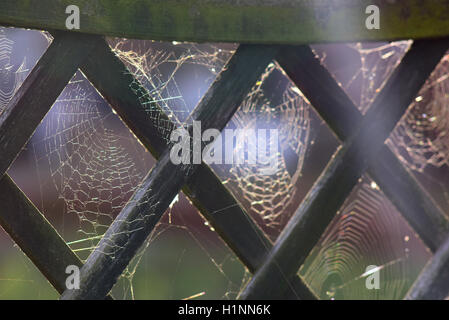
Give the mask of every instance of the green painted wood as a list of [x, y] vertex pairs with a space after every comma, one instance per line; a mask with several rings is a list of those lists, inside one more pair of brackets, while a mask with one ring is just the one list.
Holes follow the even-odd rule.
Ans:
[[299, 268], [318, 241], [353, 188], [372, 160], [376, 158], [385, 141], [430, 74], [446, 52], [449, 44], [448, 40], [428, 40], [424, 41], [415, 41], [399, 65], [393, 72], [361, 122], [355, 124], [356, 128], [337, 152], [323, 173], [308, 194], [279, 237], [263, 265], [256, 273], [239, 298], [246, 299], [270, 299], [279, 297], [289, 286], [291, 278], [295, 276]]
[[[431, 196], [421, 187], [419, 183], [401, 163], [393, 153], [388, 146], [383, 146], [377, 157], [376, 161], [371, 162], [368, 173], [377, 183], [428, 247], [433, 253], [443, 243], [449, 233], [449, 221], [439, 206], [433, 201]], [[319, 114], [342, 141], [350, 137], [355, 128], [354, 123], [359, 123], [363, 117], [357, 108], [341, 87], [308, 46], [283, 46], [278, 55], [277, 60], [291, 79], [305, 95]]]
[[[42, 0], [38, 1], [24, 0], [1, 0], [0, 5], [0, 24], [31, 28], [66, 30], [65, 23], [67, 16], [64, 9], [69, 5], [78, 5], [81, 12], [81, 32], [120, 37], [162, 40], [170, 40], [204, 42], [278, 43], [300, 44], [304, 43], [346, 41], [379, 40], [438, 37], [449, 35], [449, 0], [424, 1], [420, 0], [400, 1], [376, 0], [246, 0], [124, 0], [117, 1], [103, 0]], [[365, 12], [367, 6], [373, 4], [379, 6], [381, 18], [380, 30], [368, 30], [365, 25], [365, 21], [368, 16]]]

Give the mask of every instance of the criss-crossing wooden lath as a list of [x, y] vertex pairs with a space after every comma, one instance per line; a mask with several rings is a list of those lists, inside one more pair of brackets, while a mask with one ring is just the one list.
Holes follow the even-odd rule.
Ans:
[[[146, 91], [126, 68], [122, 61], [113, 53], [102, 35], [90, 35], [72, 32], [52, 31], [54, 40], [13, 98], [0, 117], [0, 224], [48, 279], [64, 299], [103, 299], [151, 232], [176, 195], [182, 190], [254, 276], [239, 297], [249, 299], [269, 298], [278, 299], [312, 299], [316, 298], [296, 273], [362, 174], [368, 172], [434, 254], [407, 296], [412, 299], [445, 298], [449, 292], [449, 222], [442, 212], [384, 143], [387, 138], [449, 46], [448, 39], [417, 39], [392, 74], [365, 115], [361, 114], [351, 100], [316, 57], [308, 45], [273, 45], [241, 44], [192, 114], [193, 118], [202, 122], [202, 131], [211, 128], [223, 129], [268, 64], [275, 59], [340, 139], [343, 144], [300, 206], [274, 245], [269, 240], [207, 165], [175, 165], [170, 161], [167, 140], [150, 117], [172, 123], [156, 103], [151, 116], [141, 98]], [[113, 223], [84, 265], [51, 225], [5, 173], [52, 105], [79, 67], [158, 162]], [[21, 15], [12, 9], [12, 0], [0, 5], [0, 24], [61, 29], [60, 24], [49, 25], [48, 20], [35, 18], [32, 13]], [[81, 289], [65, 290], [65, 267], [77, 264], [81, 269]], [[102, 34], [101, 27], [94, 32], [96, 25], [91, 23], [88, 32]], [[265, 43], [274, 41], [255, 37], [252, 42]], [[117, 29], [113, 28], [106, 33], [117, 35]], [[19, 8], [26, 1], [14, 1]], [[284, 42], [299, 42], [286, 38]], [[175, 129], [173, 122], [168, 128]], [[42, 1], [44, 7], [49, 1]], [[242, 40], [237, 37], [228, 40]]]

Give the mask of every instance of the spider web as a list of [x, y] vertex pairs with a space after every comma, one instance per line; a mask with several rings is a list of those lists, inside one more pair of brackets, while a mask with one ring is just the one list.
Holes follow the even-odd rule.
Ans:
[[449, 186], [447, 182], [449, 175], [449, 137], [448, 133], [449, 117], [449, 54], [447, 54], [438, 65], [427, 81], [414, 101], [388, 140], [388, 145], [398, 156], [405, 166], [415, 173], [420, 182], [425, 186], [449, 217]]
[[[225, 129], [249, 130], [268, 129], [278, 131], [278, 142], [269, 136], [267, 142], [266, 150], [273, 149], [272, 144], [278, 144], [277, 152], [268, 154], [265, 163], [251, 163], [248, 156], [242, 163], [234, 163], [230, 165], [212, 165], [225, 184], [241, 201], [249, 213], [271, 237], [276, 237], [301, 199], [299, 192], [299, 185], [303, 172], [304, 163], [313, 139], [317, 126], [320, 126], [316, 115], [308, 102], [288, 78], [276, 62], [272, 62], [268, 66]], [[246, 141], [237, 139], [233, 146], [234, 160], [242, 151], [247, 152], [252, 149], [259, 153], [259, 147], [255, 139]], [[276, 164], [273, 172], [267, 175], [264, 170], [272, 163]], [[302, 184], [303, 190], [307, 187]]]
[[[93, 87], [81, 72], [77, 72], [56, 101], [9, 172], [18, 185], [24, 190], [64, 237], [73, 250], [83, 259], [87, 258], [111, 223], [124, 206], [154, 164], [154, 160]], [[199, 297], [232, 298], [236, 296], [243, 284], [247, 271], [217, 236], [187, 200], [182, 195], [173, 203], [146, 243], [125, 271], [112, 293], [121, 298], [169, 297], [176, 298]], [[129, 44], [119, 40], [109, 40], [116, 54], [124, 60], [148, 90], [142, 98], [148, 113], [166, 138], [173, 126], [157, 115], [154, 100], [170, 118], [178, 124], [187, 123], [187, 117], [192, 109], [222, 66], [231, 53], [210, 45], [199, 46], [184, 44], [177, 45], [147, 42], [141, 55], [124, 47]], [[192, 272], [176, 270], [160, 289], [143, 288], [134, 286], [136, 273], [147, 282], [152, 278], [141, 271], [152, 267], [163, 258], [167, 264], [162, 268], [171, 269], [166, 265], [174, 265], [181, 269], [193, 269], [191, 261], [201, 270], [208, 270], [209, 282], [205, 276], [198, 284], [180, 285], [193, 277]], [[181, 91], [178, 81], [187, 81], [177, 74], [191, 64], [197, 69], [199, 81], [203, 82], [203, 90], [189, 100]], [[167, 245], [158, 244], [162, 238], [169, 243], [171, 238], [179, 239], [185, 245], [177, 245], [172, 251], [182, 248], [184, 253], [178, 261], [173, 261], [172, 256], [152, 248]], [[153, 256], [154, 262], [149, 261], [142, 266], [141, 261], [148, 259], [148, 254]], [[176, 273], [190, 274], [183, 279], [176, 279]], [[167, 288], [177, 286], [170, 294]], [[164, 273], [160, 272], [157, 278], [161, 278]], [[214, 282], [218, 284], [218, 289], [213, 287]], [[198, 259], [191, 258], [188, 252]], [[132, 82], [129, 87], [136, 88]], [[203, 72], [207, 68], [207, 77]], [[34, 169], [30, 175], [30, 166]]]
[[403, 56], [411, 46], [412, 41], [401, 41], [389, 43], [361, 43], [339, 44], [312, 45], [312, 47], [317, 55], [325, 66], [329, 69], [360, 111], [364, 114], [370, 106], [387, 78], [400, 62]]
[[[376, 183], [365, 176], [347, 200], [300, 270], [299, 273], [321, 299], [399, 299], [403, 297], [430, 256], [429, 251], [401, 217], [397, 210], [381, 192]], [[447, 196], [448, 180], [444, 178], [447, 167], [447, 147], [444, 143], [447, 132], [447, 55], [438, 66], [388, 140], [387, 144], [410, 171], [416, 175], [440, 206], [447, 209]], [[397, 65], [410, 46], [411, 41], [405, 42], [360, 44], [315, 46], [316, 51], [362, 113], [366, 112], [385, 81]], [[381, 282], [380, 290], [368, 290], [364, 282], [370, 274], [365, 271], [368, 265], [378, 266]], [[348, 60], [355, 61], [352, 66]]]
[[[375, 183], [367, 177], [363, 177], [358, 184], [300, 270], [300, 274], [321, 299], [397, 299], [403, 297], [430, 256], [426, 248], [403, 219], [395, 208], [381, 192]], [[380, 286], [379, 290], [368, 290], [366, 286], [367, 269], [369, 265], [379, 266]]]
[[[110, 224], [124, 206], [154, 164], [154, 160], [80, 71], [76, 73], [9, 171], [14, 180], [47, 217], [81, 258], [86, 259]], [[260, 164], [211, 165], [213, 169], [253, 218], [274, 240], [329, 160], [338, 143], [307, 100], [291, 82], [277, 63], [272, 62], [254, 86], [227, 127], [234, 129], [279, 129], [279, 150], [274, 156], [278, 165], [273, 175], [263, 175]], [[321, 298], [401, 298], [429, 256], [425, 248], [374, 182], [364, 176], [299, 272]], [[250, 275], [185, 197], [180, 193], [112, 291], [115, 296], [121, 298], [235, 298]], [[233, 44], [200, 44], [108, 39], [110, 45], [132, 74], [147, 90], [138, 93], [151, 119], [167, 142], [173, 127], [191, 125], [190, 114], [237, 46]], [[390, 138], [388, 144], [411, 171], [415, 173], [441, 206], [447, 208], [447, 179], [442, 181], [441, 175], [447, 168], [447, 98], [447, 58], [437, 69]], [[391, 43], [330, 45], [314, 46], [315, 51], [364, 114], [387, 78], [411, 44], [407, 41]], [[11, 68], [10, 60], [14, 43], [0, 32], [0, 113], [24, 78], [26, 67], [20, 63]], [[366, 291], [363, 276], [366, 266], [375, 264], [381, 267], [382, 290]], [[160, 117], [156, 107], [156, 103], [175, 125]], [[239, 153], [244, 146], [236, 142], [234, 152]], [[131, 89], [136, 89], [135, 83], [130, 83]]]
[[0, 100], [0, 114], [1, 114], [25, 78], [27, 73], [26, 67], [26, 59], [24, 58], [20, 65], [14, 65], [11, 60], [11, 57], [13, 50], [14, 41], [7, 37], [5, 28], [0, 28]]
[[[26, 77], [42, 55], [50, 42], [45, 39], [43, 33], [38, 31], [24, 30], [0, 27], [0, 114], [4, 111], [12, 97], [20, 87]], [[20, 298], [17, 288], [26, 288], [27, 292], [31, 292], [37, 297], [45, 294], [43, 288], [49, 285], [47, 281], [24, 255], [20, 251], [15, 248], [16, 246], [3, 232], [0, 227], [0, 246], [2, 252], [0, 262], [0, 298], [9, 299]], [[34, 45], [34, 50], [25, 55], [27, 45]]]

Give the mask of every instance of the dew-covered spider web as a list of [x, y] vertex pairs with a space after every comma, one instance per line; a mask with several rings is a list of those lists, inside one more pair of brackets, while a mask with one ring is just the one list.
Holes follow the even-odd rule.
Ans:
[[[9, 172], [20, 186], [63, 236], [71, 248], [83, 259], [87, 258], [111, 223], [122, 209], [155, 162], [150, 155], [80, 71], [78, 71], [58, 98]], [[198, 215], [197, 211], [180, 193], [112, 291], [114, 297], [127, 299], [158, 298], [235, 298], [247, 277], [247, 271], [219, 238], [210, 225]], [[224, 45], [222, 50], [213, 45], [197, 45], [182, 44], [179, 50], [176, 44], [146, 43], [145, 54], [124, 47], [130, 43], [111, 40], [111, 45], [118, 56], [123, 59], [148, 91], [142, 98], [154, 123], [159, 126], [162, 137], [172, 129], [167, 120], [157, 114], [156, 103], [176, 124], [185, 123], [190, 111], [200, 98], [232, 52]], [[185, 75], [192, 66], [203, 89], [191, 94], [190, 103], [185, 87], [181, 88], [178, 82], [188, 84], [192, 80]], [[136, 68], [144, 67], [140, 74]], [[133, 90], [136, 84], [130, 83]]]
[[[0, 27], [0, 116], [31, 70], [33, 68], [48, 46], [49, 42], [44, 34], [38, 31], [24, 30]], [[27, 295], [26, 292], [31, 292], [36, 298], [48, 296], [45, 287], [48, 287], [48, 282], [31, 263], [17, 248], [0, 227], [0, 299], [18, 299]], [[32, 46], [32, 50], [29, 50], [29, 46]]]
[[[363, 177], [348, 198], [300, 270], [300, 274], [321, 299], [397, 299], [403, 297], [430, 256], [428, 250], [403, 219], [400, 214], [379, 189], [376, 183], [367, 177]], [[369, 273], [368, 266], [376, 266], [379, 271], [379, 289], [367, 289], [366, 285]]]
[[[115, 217], [119, 214], [141, 182], [155, 164], [155, 160], [82, 73], [78, 70], [8, 172], [18, 185], [64, 237], [69, 246], [83, 259], [87, 258]], [[274, 173], [266, 175], [261, 164], [216, 164], [210, 165], [221, 180], [257, 224], [274, 240], [290, 218], [327, 164], [339, 143], [308, 101], [274, 60], [256, 83], [228, 125], [227, 129], [276, 129], [279, 133], [279, 151], [271, 155], [277, 164]], [[320, 298], [402, 298], [429, 256], [429, 253], [395, 208], [378, 188], [376, 183], [364, 176], [300, 270], [300, 274]], [[111, 292], [117, 298], [134, 299], [157, 298], [235, 298], [251, 275], [192, 204], [180, 193]], [[173, 128], [192, 124], [190, 114], [210, 85], [237, 48], [236, 44], [200, 44], [108, 39], [111, 48], [125, 64], [136, 80], [128, 85], [138, 94], [153, 124], [168, 143]], [[448, 212], [447, 157], [447, 59], [442, 62], [391, 137], [388, 144], [410, 171], [416, 175], [437, 202]], [[362, 113], [366, 111], [383, 84], [409, 47], [410, 41], [389, 43], [322, 45], [313, 47], [322, 62], [340, 83]], [[24, 49], [26, 42], [0, 31], [0, 111], [5, 107], [33, 64], [28, 64], [30, 48]], [[369, 265], [379, 265], [382, 289], [370, 291], [365, 288], [365, 268]], [[244, 146], [236, 140], [233, 150], [237, 154]], [[19, 277], [9, 285], [24, 287]], [[8, 277], [0, 263], [0, 279]], [[138, 80], [144, 86], [144, 91], [136, 85]], [[19, 44], [20, 50], [10, 49]]]
[[0, 114], [2, 113], [13, 96], [28, 74], [27, 63], [27, 58], [22, 56], [22, 61], [16, 59], [19, 57], [13, 55], [14, 45], [14, 35], [8, 29], [0, 27]]
[[[300, 274], [321, 299], [400, 299], [404, 296], [431, 254], [382, 192], [374, 181], [365, 176], [358, 184], [300, 270]], [[448, 214], [448, 204], [447, 191], [449, 186], [446, 172], [449, 155], [443, 141], [448, 131], [446, 117], [448, 108], [447, 97], [449, 93], [446, 80], [448, 73], [446, 56], [436, 69], [390, 137], [387, 143], [410, 172], [417, 175], [418, 179], [430, 194]], [[385, 81], [394, 69], [410, 46], [411, 41], [403, 42], [372, 44], [328, 45], [316, 46], [316, 50], [323, 62], [334, 75], [362, 113], [366, 112]], [[374, 265], [380, 276], [380, 289], [367, 290], [366, 282], [372, 274], [366, 268]], [[436, 124], [438, 118], [441, 125]]]
[[401, 60], [403, 56], [410, 47], [412, 41], [399, 41], [401, 42], [383, 43], [364, 43], [312, 45], [312, 47], [322, 62], [332, 73], [335, 78], [340, 84], [358, 108], [360, 112], [365, 113], [372, 103], [385, 81]]
[[425, 84], [405, 115], [388, 140], [388, 144], [405, 166], [415, 173], [418, 178], [449, 217], [449, 134], [448, 130], [449, 122], [449, 54], [447, 54], [438, 65]]
[[[307, 100], [300, 91], [289, 79], [277, 63], [273, 62], [269, 64], [262, 76], [256, 83], [226, 128], [245, 130], [278, 130], [277, 142], [269, 134], [267, 140], [266, 151], [271, 150], [271, 145], [277, 143], [278, 147], [275, 153], [269, 152], [266, 163], [250, 163], [248, 156], [242, 164], [234, 163], [230, 165], [212, 165], [226, 185], [240, 200], [250, 214], [269, 236], [275, 238], [288, 220], [310, 186], [311, 181], [316, 178], [335, 149], [337, 143], [331, 135], [328, 129], [319, 118]], [[246, 141], [236, 140], [234, 147], [234, 155], [252, 149], [246, 144], [255, 144], [254, 151], [259, 149], [258, 141], [254, 139]], [[315, 153], [314, 145], [317, 140], [326, 151], [322, 153], [323, 162], [312, 166], [310, 162], [311, 155]], [[275, 164], [275, 170], [266, 174], [266, 167]], [[328, 139], [325, 144], [317, 138], [321, 135]], [[308, 164], [310, 171], [304, 174], [304, 168]]]
[[[307, 190], [313, 180], [320, 172], [336, 147], [336, 142], [301, 93], [291, 82], [277, 63], [273, 61], [254, 85], [226, 129], [242, 130], [273, 129], [279, 130], [279, 152], [268, 156], [277, 158], [275, 162], [280, 164], [275, 173], [269, 176], [262, 173], [264, 166], [259, 164], [249, 165], [247, 156], [243, 164], [213, 164], [212, 167], [223, 181], [242, 203], [251, 216], [270, 234], [277, 235]], [[163, 44], [147, 41], [127, 41], [110, 39], [110, 43], [120, 58], [124, 61], [135, 78], [147, 88], [154, 100], [161, 101], [160, 106], [169, 117], [178, 126], [189, 126], [193, 120], [189, 116], [211, 82], [235, 50], [236, 45], [203, 45], [173, 42], [173, 51], [157, 51]], [[320, 134], [328, 139], [319, 145], [328, 147], [323, 156], [325, 160], [314, 165], [308, 174], [307, 180], [299, 192], [297, 186], [303, 170], [303, 164], [310, 148]], [[171, 127], [155, 114], [154, 120], [163, 136], [168, 140]], [[176, 78], [172, 75], [178, 71], [180, 64], [189, 68], [189, 77]], [[235, 141], [233, 150], [236, 155], [247, 146], [244, 141]], [[145, 92], [142, 96], [143, 101], [149, 100]], [[266, 149], [275, 141], [269, 140]], [[168, 75], [162, 71], [168, 69]], [[272, 163], [272, 159], [268, 159], [267, 163]], [[184, 52], [180, 59], [179, 52]], [[161, 64], [161, 60], [168, 62]]]
[[[3, 31], [0, 35], [0, 79], [2, 86], [0, 90], [0, 112], [3, 111], [6, 106], [16, 91], [18, 87], [21, 82], [21, 75], [24, 73], [14, 70], [10, 60], [12, 49], [13, 40], [8, 39], [5, 35]], [[21, 65], [19, 68], [23, 67]]]

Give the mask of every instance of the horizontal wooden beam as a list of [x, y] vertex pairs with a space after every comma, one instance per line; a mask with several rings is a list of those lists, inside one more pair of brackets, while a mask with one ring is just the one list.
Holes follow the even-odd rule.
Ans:
[[[400, 1], [370, 0], [186, 0], [124, 0], [120, 1], [100, 0], [96, 1], [86, 0], [42, 0], [38, 1], [20, 0], [2, 0], [0, 4], [0, 25], [7, 25], [30, 28], [66, 30], [66, 6], [77, 5], [81, 11], [80, 32], [131, 38], [204, 42], [277, 43], [303, 44], [308, 43], [344, 41], [385, 40], [449, 36], [449, 0], [424, 1], [420, 0]], [[380, 10], [380, 29], [368, 30], [365, 24], [367, 18], [366, 9], [369, 5], [377, 5]]]

